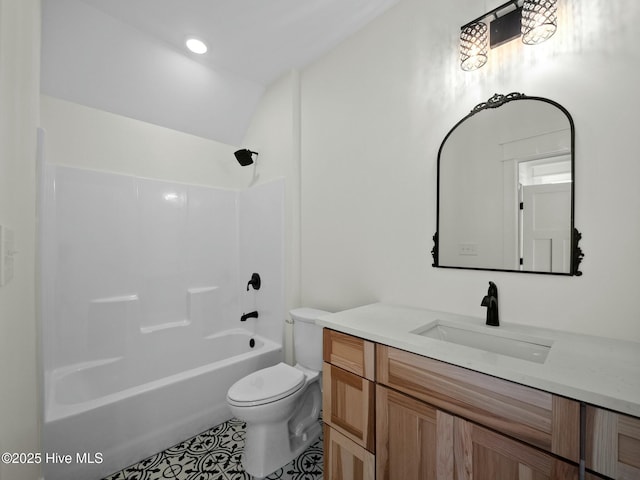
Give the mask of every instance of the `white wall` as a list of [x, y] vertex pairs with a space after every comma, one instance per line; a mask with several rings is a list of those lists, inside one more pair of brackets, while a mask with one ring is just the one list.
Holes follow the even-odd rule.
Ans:
[[[637, 113], [640, 108], [640, 58], [636, 47], [637, 27], [640, 22], [640, 4], [632, 0], [559, 0], [559, 30], [547, 43], [529, 48], [516, 41], [491, 51], [488, 65], [473, 73], [459, 69], [457, 45], [460, 26], [483, 13], [483, 2], [461, 0], [434, 2], [404, 0], [302, 73], [302, 304], [339, 310], [374, 301], [385, 301], [484, 316], [480, 301], [491, 279], [500, 287], [501, 320], [640, 341], [640, 306], [638, 302], [640, 246], [640, 163], [637, 159]], [[585, 253], [581, 278], [439, 269], [431, 268], [432, 237], [436, 224], [436, 158], [440, 142], [449, 129], [473, 107], [496, 93], [516, 92], [547, 97], [567, 107], [576, 124], [576, 226], [584, 235], [581, 245]]]
[[238, 165], [233, 155], [237, 147], [189, 134], [48, 96], [41, 95], [41, 125], [46, 130], [45, 153], [47, 163], [127, 174], [150, 178], [226, 188], [240, 188], [248, 184], [247, 175]]
[[[39, 376], [37, 348], [35, 299], [36, 291], [35, 262], [35, 210], [36, 130], [38, 119], [40, 32], [40, 2], [36, 0], [0, 0], [0, 224], [11, 227], [15, 233], [16, 248], [20, 252], [15, 256], [13, 281], [0, 288], [0, 452], [38, 452], [40, 415], [39, 400]], [[0, 462], [0, 478], [16, 480], [37, 479], [40, 473], [39, 465], [8, 465]]]
[[227, 72], [213, 69], [192, 59], [187, 55], [78, 0], [43, 1], [42, 93], [167, 127], [227, 143], [238, 143], [244, 134], [254, 109], [264, 90], [263, 86]]

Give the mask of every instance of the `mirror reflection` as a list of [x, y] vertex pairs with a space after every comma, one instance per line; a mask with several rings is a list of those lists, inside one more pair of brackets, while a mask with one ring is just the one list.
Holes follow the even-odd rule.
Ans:
[[574, 151], [574, 127], [570, 115], [562, 106], [548, 99], [514, 93], [507, 95], [495, 95], [488, 101], [479, 105], [452, 128], [441, 145], [438, 160], [438, 229], [435, 237], [434, 266], [574, 275], [578, 273], [578, 264], [582, 255], [577, 246], [579, 234], [573, 226]]

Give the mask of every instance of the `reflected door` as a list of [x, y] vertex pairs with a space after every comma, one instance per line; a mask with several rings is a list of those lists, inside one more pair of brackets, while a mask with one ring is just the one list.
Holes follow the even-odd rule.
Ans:
[[560, 273], [566, 273], [570, 272], [571, 246], [571, 231], [568, 227], [571, 223], [571, 183], [561, 183], [557, 184], [531, 185], [523, 187], [523, 209], [522, 213], [523, 229], [523, 250], [522, 254], [524, 270]]

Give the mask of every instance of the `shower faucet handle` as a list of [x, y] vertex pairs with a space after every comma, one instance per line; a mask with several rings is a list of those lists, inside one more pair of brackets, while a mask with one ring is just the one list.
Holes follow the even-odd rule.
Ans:
[[249, 286], [253, 287], [253, 289], [258, 290], [260, 289], [261, 285], [261, 279], [259, 274], [257, 273], [253, 273], [250, 280], [247, 285], [247, 291], [249, 291]]

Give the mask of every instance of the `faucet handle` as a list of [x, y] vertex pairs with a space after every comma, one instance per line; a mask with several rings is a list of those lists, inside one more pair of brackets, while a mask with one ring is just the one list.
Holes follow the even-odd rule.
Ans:
[[248, 292], [250, 286], [254, 288], [255, 290], [259, 290], [261, 286], [261, 279], [259, 274], [257, 273], [253, 273], [250, 280], [247, 285], [247, 290]]

